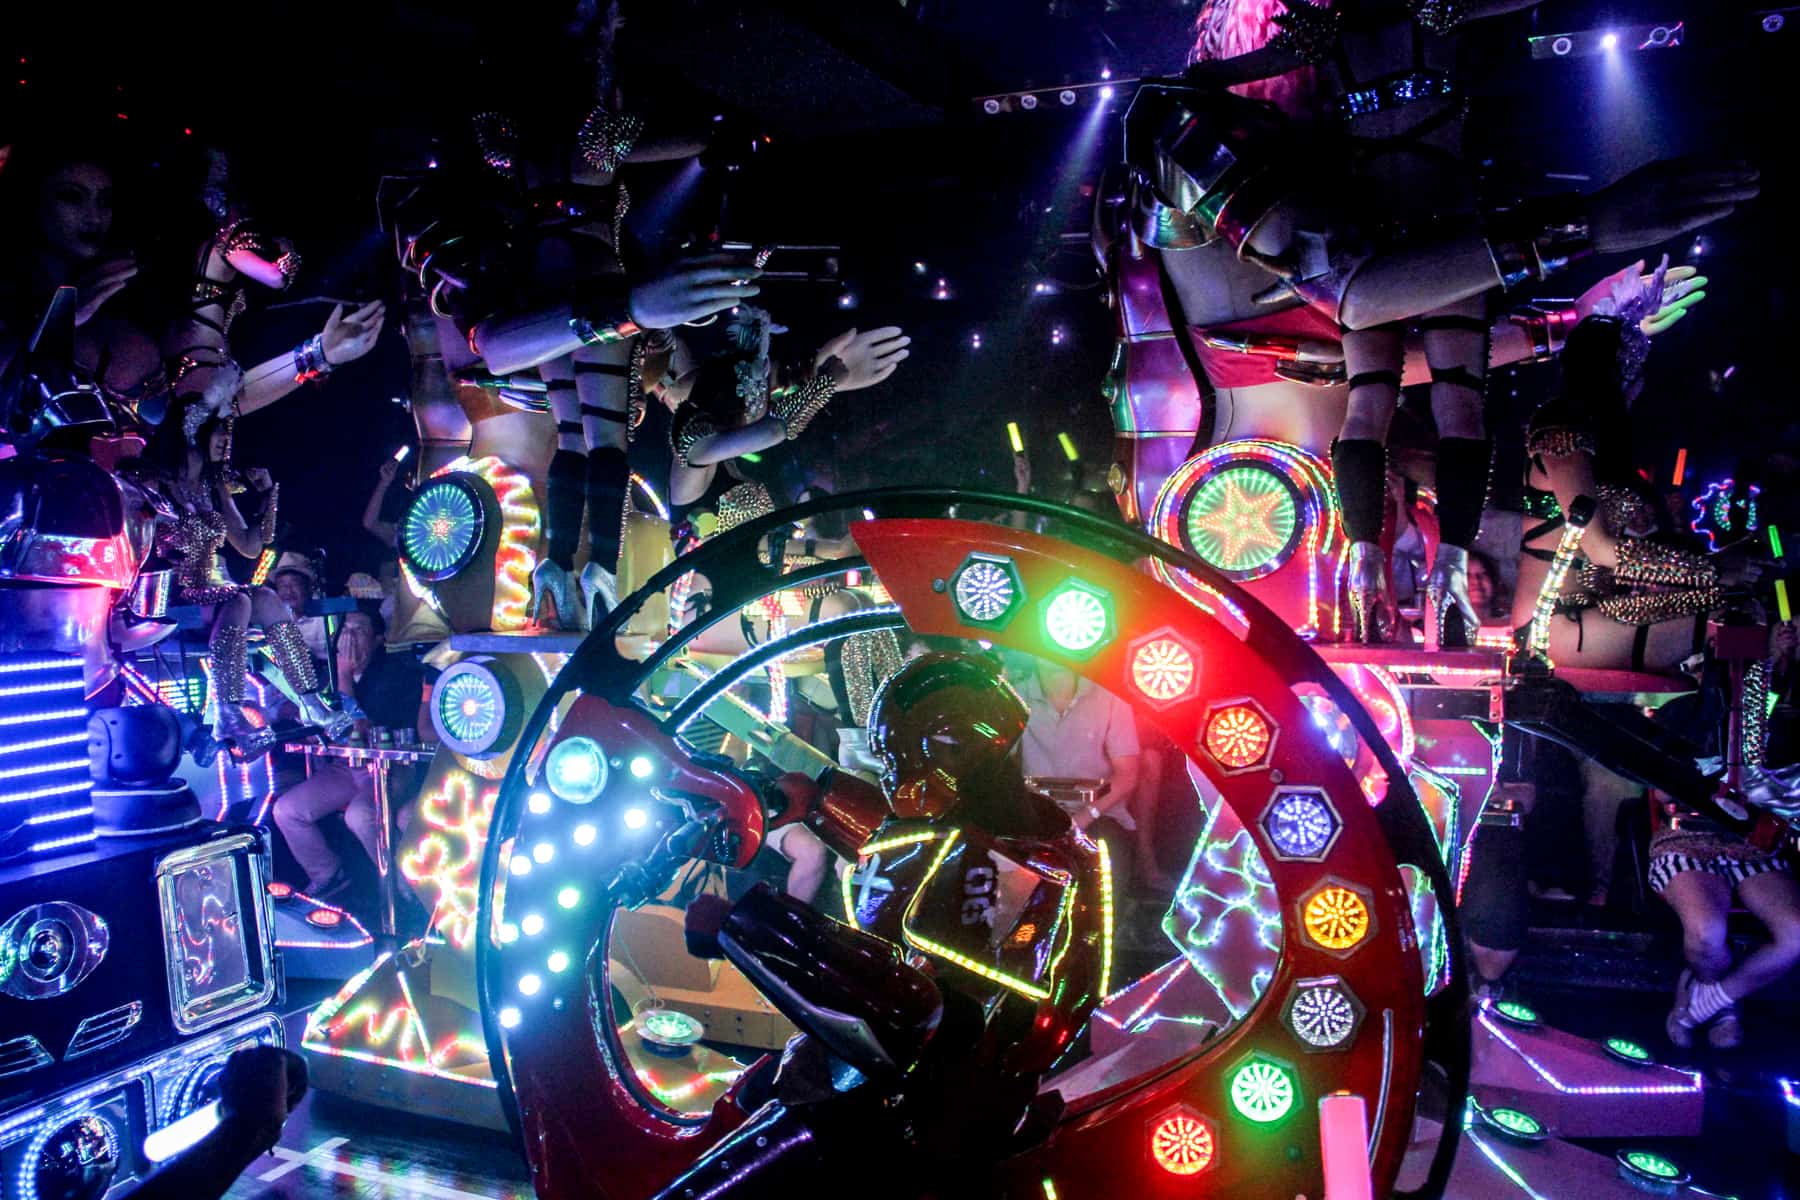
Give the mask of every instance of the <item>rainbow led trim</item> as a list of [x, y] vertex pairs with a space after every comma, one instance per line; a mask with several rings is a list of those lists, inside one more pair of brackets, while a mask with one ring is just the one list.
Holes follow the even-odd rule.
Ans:
[[485, 521], [482, 502], [466, 479], [440, 476], [427, 483], [408, 505], [400, 526], [400, 551], [421, 578], [434, 583], [451, 577], [467, 567], [481, 544]]
[[475, 777], [453, 769], [435, 790], [420, 797], [416, 815], [428, 831], [398, 860], [401, 871], [430, 910], [430, 929], [436, 931], [459, 950], [471, 949], [477, 926], [479, 873], [498, 787], [481, 787]]
[[530, 576], [538, 560], [537, 550], [542, 530], [540, 511], [528, 476], [492, 455], [477, 459], [457, 458], [434, 473], [433, 479], [461, 471], [479, 476], [494, 489], [502, 520], [499, 542], [495, 557], [494, 586], [491, 627], [494, 632], [515, 632], [526, 628], [530, 596]]
[[[386, 1004], [374, 997], [360, 995], [377, 972], [394, 954], [386, 951], [308, 1015], [301, 1046], [311, 1052], [397, 1069], [445, 1081], [496, 1089], [494, 1079], [457, 1072], [445, 1066], [454, 1060], [485, 1068], [487, 1047], [477, 1031], [461, 1031], [431, 1043], [404, 973], [397, 971], [392, 976], [400, 993], [397, 1000]], [[354, 1040], [361, 1045], [347, 1048], [343, 1043]]]
[[[1244, 439], [1217, 444], [1183, 464], [1163, 483], [1145, 525], [1153, 536], [1215, 562], [1193, 544], [1187, 524], [1192, 499], [1215, 476], [1238, 470], [1255, 471], [1287, 488], [1293, 502], [1290, 544], [1254, 569], [1236, 575], [1240, 582], [1266, 576], [1295, 561], [1306, 574], [1307, 614], [1297, 631], [1304, 638], [1341, 635], [1343, 622], [1337, 599], [1346, 543], [1328, 465], [1323, 460], [1292, 444], [1262, 439]], [[1235, 606], [1187, 572], [1154, 559], [1151, 571], [1211, 615], [1231, 618], [1242, 630], [1248, 623]], [[1217, 536], [1201, 529], [1202, 536]]]
[[[1283, 925], [1277, 894], [1258, 846], [1227, 804], [1217, 800], [1210, 808], [1162, 926], [1165, 935], [1180, 953], [1185, 964], [1210, 986], [1234, 1019], [1242, 1019], [1267, 989], [1282, 947]], [[1125, 1023], [1133, 1033], [1161, 1020], [1188, 1020], [1187, 1015], [1163, 1013], [1154, 1009], [1161, 992], [1180, 978], [1180, 970], [1171, 970], [1150, 1000]], [[1206, 795], [1204, 778], [1191, 762], [1188, 769], [1202, 795]]]
[[1115, 921], [1113, 872], [1109, 849], [1104, 839], [1096, 839], [1099, 854], [1102, 922], [1102, 951], [1101, 972], [1098, 993], [1103, 997], [1109, 993], [1113, 966]]
[[1567, 1084], [1554, 1075], [1544, 1064], [1530, 1055], [1503, 1030], [1485, 1006], [1476, 1017], [1486, 1031], [1528, 1065], [1537, 1076], [1560, 1093], [1568, 1095], [1684, 1095], [1701, 1093], [1704, 1085], [1698, 1072], [1674, 1071], [1690, 1082], [1681, 1084], [1601, 1085], [1587, 1086]]
[[[1737, 486], [1732, 478], [1707, 485], [1702, 493], [1689, 502], [1695, 515], [1690, 523], [1691, 532], [1706, 536], [1708, 553], [1720, 550], [1720, 538], [1754, 532], [1760, 528], [1759, 500], [1761, 488], [1754, 484], [1747, 485], [1748, 495], [1741, 501], [1735, 498]], [[1742, 510], [1743, 521], [1740, 526], [1734, 509]]]

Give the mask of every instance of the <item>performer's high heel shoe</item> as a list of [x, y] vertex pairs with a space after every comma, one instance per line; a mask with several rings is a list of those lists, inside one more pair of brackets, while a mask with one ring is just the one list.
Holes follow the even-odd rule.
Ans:
[[219, 720], [213, 731], [215, 750], [227, 750], [235, 761], [250, 762], [267, 755], [275, 743], [275, 732], [271, 727], [254, 725], [245, 715], [239, 704], [221, 700], [219, 704]]
[[[530, 617], [541, 625], [569, 632], [584, 632], [588, 627], [586, 620], [587, 606], [578, 597], [577, 581], [557, 562], [547, 558], [540, 561], [532, 571]], [[546, 611], [546, 601], [554, 613], [553, 621]]]
[[354, 723], [354, 717], [349, 713], [327, 702], [324, 696], [318, 693], [302, 693], [299, 697], [299, 706], [303, 719], [309, 724], [317, 727], [327, 739], [335, 741], [345, 737]]
[[1468, 593], [1467, 572], [1468, 552], [1465, 548], [1440, 543], [1425, 583], [1429, 649], [1462, 648], [1472, 645], [1480, 623], [1479, 615]]
[[582, 598], [582, 609], [590, 629], [596, 627], [605, 615], [618, 605], [617, 586], [615, 574], [606, 570], [597, 563], [591, 561], [583, 567], [579, 581]]
[[1347, 588], [1353, 623], [1353, 639], [1365, 644], [1386, 642], [1386, 624], [1389, 612], [1387, 588], [1387, 558], [1380, 545], [1372, 542], [1354, 542], [1351, 546]]

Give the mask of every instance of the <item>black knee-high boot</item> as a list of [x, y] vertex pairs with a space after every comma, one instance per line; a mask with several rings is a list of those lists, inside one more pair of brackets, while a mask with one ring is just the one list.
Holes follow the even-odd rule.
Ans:
[[587, 456], [575, 451], [559, 449], [554, 454], [548, 468], [544, 517], [545, 525], [545, 557], [567, 572], [572, 571], [577, 550], [584, 505], [584, 484]]
[[599, 447], [590, 451], [587, 457], [585, 481], [589, 531], [590, 561], [610, 573], [616, 572], [620, 556], [626, 494], [629, 483], [629, 469], [626, 451], [613, 447]]
[[1336, 487], [1346, 534], [1352, 542], [1376, 543], [1380, 541], [1387, 501], [1386, 449], [1383, 443], [1372, 439], [1340, 439], [1333, 441], [1331, 454]]
[[1436, 473], [1436, 510], [1441, 540], [1444, 544], [1468, 548], [1479, 534], [1482, 514], [1487, 500], [1494, 444], [1490, 438], [1466, 438], [1446, 437], [1439, 440]]

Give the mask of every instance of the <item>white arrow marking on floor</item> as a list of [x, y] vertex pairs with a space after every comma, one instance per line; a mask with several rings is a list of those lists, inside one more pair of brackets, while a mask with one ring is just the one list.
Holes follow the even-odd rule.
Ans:
[[284, 1160], [283, 1164], [260, 1176], [259, 1180], [267, 1182], [305, 1167], [391, 1187], [437, 1200], [496, 1200], [488, 1195], [471, 1192], [413, 1177], [391, 1173], [377, 1166], [346, 1162], [329, 1153], [348, 1141], [344, 1138], [331, 1139], [304, 1153], [279, 1146], [272, 1151], [273, 1155]]

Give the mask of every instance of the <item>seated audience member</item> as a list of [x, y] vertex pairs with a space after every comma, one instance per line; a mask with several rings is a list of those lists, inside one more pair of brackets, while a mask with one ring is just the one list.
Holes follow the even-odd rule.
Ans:
[[1138, 784], [1140, 747], [1134, 714], [1126, 703], [1065, 667], [1040, 659], [1019, 690], [1029, 709], [1029, 722], [1021, 744], [1022, 768], [1026, 778], [1092, 781], [1111, 785], [1087, 810], [1072, 813], [1077, 825], [1094, 838], [1106, 840], [1113, 859], [1114, 878], [1132, 879], [1132, 854], [1137, 823], [1130, 809]]
[[284, 551], [278, 560], [268, 583], [293, 615], [309, 651], [316, 660], [323, 662], [327, 656], [328, 639], [324, 618], [306, 614], [307, 605], [319, 594], [318, 574], [311, 561], [306, 556], [294, 551]]
[[[372, 779], [368, 769], [335, 759], [316, 760], [311, 776], [275, 800], [274, 817], [294, 857], [308, 875], [305, 891], [316, 898], [327, 899], [344, 893], [352, 879], [325, 836], [320, 824], [331, 814], [343, 812], [345, 823], [374, 861], [376, 857], [376, 819]], [[431, 740], [430, 718], [424, 702], [424, 674], [408, 654], [386, 654], [381, 643], [386, 629], [378, 617], [360, 611], [348, 614], [338, 640], [337, 655], [339, 682], [352, 711], [361, 720], [379, 728], [417, 728], [422, 739]]]
[[[1650, 846], [1649, 885], [1675, 912], [1682, 926], [1684, 964], [1664, 1027], [1673, 1044], [1688, 1048], [1703, 1027], [1711, 1045], [1724, 1049], [1740, 1045], [1743, 1035], [1737, 1003], [1780, 979], [1800, 961], [1800, 887], [1786, 848], [1763, 849], [1735, 832], [1657, 792], [1659, 821]], [[1722, 748], [1727, 696], [1716, 677], [1698, 692], [1675, 699], [1658, 711], [1656, 720], [1712, 755]], [[1769, 938], [1734, 966], [1728, 938], [1728, 917], [1734, 898], [1766, 927]], [[1777, 671], [1794, 648], [1792, 626], [1778, 626], [1773, 639]]]

